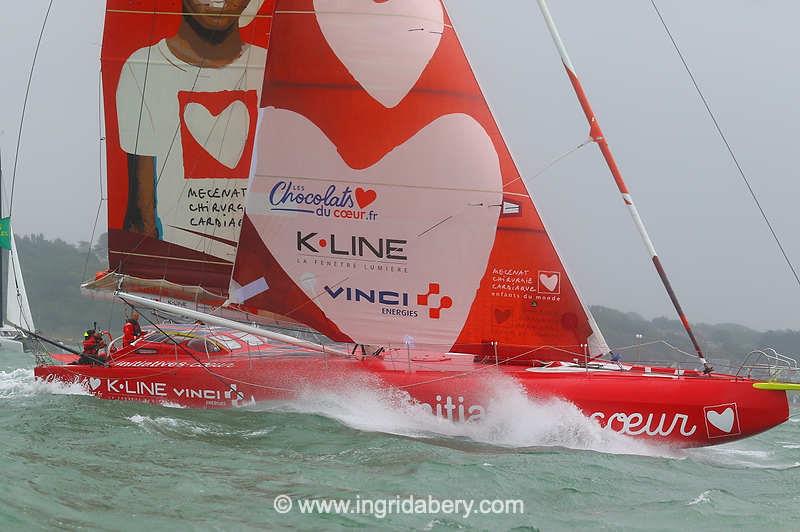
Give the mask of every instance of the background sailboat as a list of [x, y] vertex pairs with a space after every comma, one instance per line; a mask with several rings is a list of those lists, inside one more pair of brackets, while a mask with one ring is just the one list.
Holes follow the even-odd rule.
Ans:
[[[0, 350], [22, 352], [27, 336], [12, 325], [17, 325], [34, 332], [35, 326], [31, 312], [13, 232], [11, 225], [10, 218], [3, 218], [0, 212], [0, 291], [2, 291], [0, 299]], [[0, 156], [0, 191], [3, 185], [2, 174], [2, 161]]]
[[23, 328], [32, 331], [36, 330], [27, 295], [13, 232], [9, 230], [10, 236], [11, 248], [8, 252], [7, 267], [5, 271], [6, 279], [6, 287], [4, 295], [4, 302], [3, 325], [0, 329], [0, 347], [4, 350], [23, 351], [28, 337], [24, 332], [20, 331], [11, 324], [18, 325]]

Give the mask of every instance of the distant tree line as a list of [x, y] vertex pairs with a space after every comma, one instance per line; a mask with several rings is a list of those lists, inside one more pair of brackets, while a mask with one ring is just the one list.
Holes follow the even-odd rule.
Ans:
[[[94, 277], [95, 272], [107, 269], [107, 234], [101, 235], [92, 246], [89, 242], [80, 242], [76, 245], [59, 239], [51, 240], [40, 234], [16, 237], [19, 254], [34, 319], [38, 328], [46, 334], [74, 343], [93, 322], [97, 321], [98, 327], [119, 333], [126, 308], [120, 303], [94, 300], [80, 295], [80, 284]], [[609, 345], [627, 361], [668, 359], [678, 361], [691, 360], [658, 342], [664, 341], [690, 354], [694, 354], [679, 321], [674, 319], [662, 318], [647, 320], [635, 313], [628, 313], [601, 306], [593, 306], [592, 311]], [[751, 350], [768, 347], [791, 356], [800, 355], [800, 330], [772, 330], [764, 332], [733, 324], [695, 324], [696, 333], [710, 361], [741, 361]]]
[[107, 269], [107, 235], [103, 234], [92, 247], [87, 241], [76, 245], [59, 239], [49, 240], [39, 233], [25, 236], [15, 236], [22, 270], [34, 321], [38, 330], [48, 337], [54, 337], [74, 345], [79, 342], [84, 331], [96, 321], [99, 328], [109, 329], [118, 334], [121, 330], [123, 310], [119, 303], [98, 301], [82, 296], [80, 290], [81, 283], [94, 277], [95, 272]]
[[[679, 320], [661, 317], [649, 321], [636, 313], [624, 312], [601, 306], [592, 306], [591, 310], [597, 321], [609, 345], [623, 356], [623, 360], [662, 360], [687, 361], [692, 359], [666, 346], [665, 342], [693, 356], [694, 351]], [[726, 362], [740, 362], [752, 351], [757, 349], [772, 348], [780, 353], [797, 358], [800, 356], [800, 330], [781, 330], [757, 331], [741, 325], [733, 324], [712, 324], [696, 323], [693, 328], [706, 355], [712, 362], [717, 361], [719, 366]]]

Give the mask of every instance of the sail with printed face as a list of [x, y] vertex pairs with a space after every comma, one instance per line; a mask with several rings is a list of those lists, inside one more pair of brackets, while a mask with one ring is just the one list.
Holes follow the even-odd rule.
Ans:
[[529, 195], [471, 69], [441, 0], [277, 0], [273, 21], [247, 205], [229, 294], [231, 302], [280, 314], [306, 324], [336, 340], [383, 345], [427, 345], [479, 353], [496, 341], [501, 359], [566, 358], [587, 343], [593, 355], [607, 348], [570, 280]]
[[222, 303], [226, 296], [243, 214], [246, 189], [251, 163], [273, 6], [271, 0], [228, 0], [211, 3], [205, 0], [107, 0], [102, 53], [102, 74], [107, 152], [109, 253], [110, 270], [116, 274], [85, 286], [102, 290], [123, 287], [129, 290], [187, 300]]

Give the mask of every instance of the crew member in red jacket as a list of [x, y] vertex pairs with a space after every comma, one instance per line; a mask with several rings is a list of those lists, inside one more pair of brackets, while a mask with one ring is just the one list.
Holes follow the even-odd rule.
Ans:
[[125, 323], [123, 327], [123, 347], [129, 346], [134, 340], [142, 335], [142, 331], [138, 321], [139, 317], [139, 312], [133, 311], [129, 319]]
[[84, 334], [84, 338], [82, 344], [83, 350], [79, 359], [69, 363], [75, 365], [106, 365], [108, 359], [106, 353], [101, 353], [101, 350], [108, 347], [103, 338], [103, 333], [108, 334], [107, 331], [98, 332], [96, 329], [89, 329]]

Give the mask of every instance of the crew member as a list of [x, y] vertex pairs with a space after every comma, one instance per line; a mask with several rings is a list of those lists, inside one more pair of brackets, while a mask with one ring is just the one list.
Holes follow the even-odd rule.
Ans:
[[82, 344], [83, 350], [79, 359], [71, 364], [82, 365], [105, 365], [105, 356], [100, 353], [100, 350], [106, 347], [106, 344], [101, 333], [93, 329], [85, 331]]
[[138, 312], [133, 311], [130, 316], [130, 317], [125, 323], [123, 327], [123, 347], [129, 346], [134, 340], [142, 335], [142, 331], [138, 321], [139, 317]]

